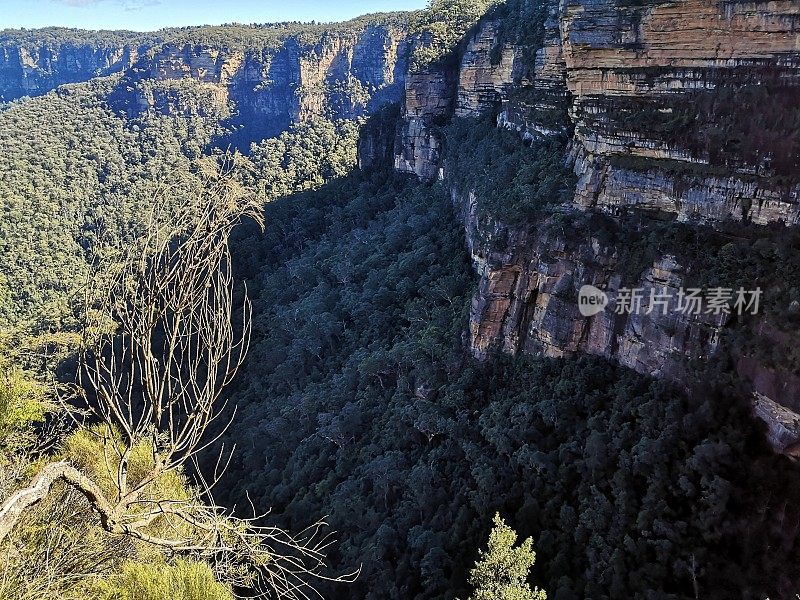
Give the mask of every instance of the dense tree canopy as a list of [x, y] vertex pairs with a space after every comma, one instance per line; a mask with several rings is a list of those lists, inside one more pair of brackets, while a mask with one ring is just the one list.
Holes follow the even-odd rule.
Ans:
[[[780, 520], [797, 518], [790, 506], [800, 490], [797, 470], [765, 450], [736, 389], [707, 390], [691, 395], [596, 359], [566, 360], [516, 359], [481, 365], [464, 356], [460, 346], [472, 284], [460, 230], [444, 190], [376, 175], [374, 179], [351, 176], [314, 192], [272, 203], [266, 210], [267, 234], [244, 235], [238, 244], [239, 269], [254, 297], [256, 316], [253, 354], [233, 396], [241, 402], [236, 422], [225, 443], [238, 445], [224, 493], [230, 502], [246, 503], [245, 493], [287, 527], [301, 527], [311, 515], [327, 514], [341, 541], [331, 559], [343, 568], [363, 564], [362, 577], [353, 584], [330, 591], [331, 596], [359, 598], [448, 598], [468, 596], [467, 573], [488, 530], [490, 516], [499, 510], [521, 534], [538, 540], [533, 578], [555, 599], [642, 597], [692, 598], [696, 584], [705, 598], [779, 596], [784, 582], [795, 579], [798, 549], [793, 536], [781, 534]], [[791, 516], [770, 510], [781, 497]]]
[[311, 45], [318, 43], [326, 35], [347, 34], [375, 25], [385, 25], [403, 27], [407, 23], [408, 13], [398, 12], [368, 14], [340, 23], [283, 22], [277, 23], [251, 24], [230, 23], [221, 25], [166, 28], [155, 32], [137, 32], [121, 30], [98, 31], [58, 27], [51, 27], [36, 29], [0, 29], [0, 47], [23, 47], [31, 49], [59, 46], [101, 48], [116, 48], [124, 46], [143, 47], [153, 53], [164, 44], [180, 44], [203, 45], [230, 50], [271, 50], [280, 46], [287, 38], [294, 37], [302, 44]]
[[6, 323], [33, 320], [37, 330], [66, 327], [75, 316], [74, 293], [82, 285], [94, 243], [104, 235], [127, 236], [136, 235], [136, 222], [143, 218], [157, 188], [190, 176], [190, 164], [208, 141], [213, 125], [199, 120], [149, 115], [138, 122], [128, 122], [116, 116], [103, 101], [114, 79], [66, 86], [43, 97], [19, 103], [0, 113], [0, 196], [4, 225], [0, 234], [0, 255], [3, 267], [0, 276], [0, 318]]
[[[143, 82], [139, 91], [178, 110], [125, 116], [108, 99], [117, 77], [62, 87], [44, 96], [0, 106], [0, 326], [32, 333], [69, 331], [78, 322], [80, 293], [100, 240], [134, 241], [159, 189], [193, 189], [207, 154], [230, 168], [230, 177], [264, 204], [265, 232], [249, 221], [234, 234], [234, 273], [254, 302], [251, 355], [227, 393], [237, 408], [232, 427], [219, 441], [235, 449], [228, 473], [215, 490], [217, 502], [271, 511], [268, 522], [296, 532], [326, 515], [338, 535], [328, 557], [336, 573], [363, 567], [357, 582], [325, 588], [328, 597], [362, 599], [455, 599], [511, 588], [526, 598], [535, 582], [554, 600], [786, 598], [800, 577], [800, 474], [795, 465], [769, 452], [724, 354], [695, 378], [703, 384], [679, 388], [595, 358], [496, 357], [481, 364], [466, 352], [465, 333], [476, 280], [449, 187], [424, 184], [387, 171], [353, 172], [359, 122], [315, 120], [293, 126], [277, 137], [257, 141], [232, 156], [213, 146], [231, 134], [220, 123], [228, 114], [197, 82]], [[86, 516], [93, 514], [85, 500], [64, 488], [25, 520], [2, 592], [11, 597], [147, 597], [226, 598], [232, 590], [214, 585], [206, 565], [154, 557], [139, 545], [108, 541]], [[614, 229], [599, 215], [563, 214], [557, 224], [577, 235], [620, 247], [620, 263], [634, 273], [664, 249], [679, 249], [701, 283], [766, 280], [776, 292], [768, 309], [782, 315], [781, 332], [798, 327], [798, 233], [763, 229], [754, 237], [672, 223], [636, 229], [621, 217]], [[569, 197], [576, 181], [565, 161], [567, 136], [521, 142], [516, 133], [498, 129], [491, 114], [482, 120], [455, 120], [441, 129], [448, 186], [480, 195], [482, 216], [532, 225]], [[30, 449], [50, 417], [42, 383], [7, 359], [9, 348], [0, 350], [0, 494], [7, 497], [35, 465], [14, 465], [17, 450]], [[478, 1], [437, 0], [411, 20], [418, 39], [417, 68], [446, 55], [489, 5]], [[283, 24], [160, 31], [158, 41], [267, 49], [289, 34], [308, 44], [340, 26]], [[543, 3], [512, 0], [495, 14], [527, 14], [536, 26], [503, 21], [500, 37], [536, 50], [542, 38]], [[65, 437], [52, 453], [103, 477], [102, 450], [87, 433]], [[74, 43], [103, 34], [50, 30], [2, 34]], [[190, 478], [178, 471], [161, 484], [188, 495]], [[796, 362], [796, 349], [771, 343], [775, 361]], [[376, 15], [341, 27], [404, 20], [402, 15]], [[137, 447], [137, 469], [148, 470], [154, 447]], [[496, 513], [505, 515], [485, 554], [480, 554]], [[515, 533], [536, 539], [536, 562], [527, 541], [517, 548]], [[496, 579], [486, 576], [486, 564], [505, 567]], [[207, 456], [199, 467], [213, 470], [216, 454]], [[770, 344], [749, 332], [747, 344]], [[384, 114], [388, 137], [396, 124]], [[111, 42], [130, 40], [122, 31]]]
[[410, 22], [410, 32], [418, 37], [411, 60], [411, 68], [417, 71], [443, 58], [457, 46], [466, 32], [478, 21], [497, 0], [431, 0], [425, 10], [413, 13]]
[[[74, 325], [79, 297], [97, 242], [107, 237], [134, 239], [158, 192], [180, 183], [184, 189], [199, 185], [196, 162], [223, 131], [221, 121], [225, 115], [208, 95], [205, 84], [188, 80], [150, 83], [150, 87], [172, 98], [176, 106], [193, 109], [163, 113], [149, 110], [130, 120], [111, 109], [108, 101], [117, 77], [65, 86], [44, 96], [12, 104], [0, 114], [0, 199], [5, 225], [0, 232], [0, 323], [30, 327], [33, 332], [68, 329]], [[358, 122], [342, 121], [334, 123], [321, 119], [295, 126], [281, 136], [252, 145], [249, 158], [240, 155], [235, 163], [238, 177], [265, 201], [298, 190], [317, 187], [327, 180], [345, 174], [354, 164]]]

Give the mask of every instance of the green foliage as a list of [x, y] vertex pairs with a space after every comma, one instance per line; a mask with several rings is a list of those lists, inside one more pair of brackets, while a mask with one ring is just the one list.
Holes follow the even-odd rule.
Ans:
[[317, 188], [327, 181], [346, 175], [355, 165], [360, 122], [342, 119], [334, 122], [319, 118], [314, 120], [297, 124], [276, 138], [267, 139], [251, 145], [249, 154], [240, 168], [242, 181], [266, 201], [297, 192]]
[[280, 46], [287, 38], [294, 37], [303, 45], [316, 44], [327, 35], [347, 34], [373, 26], [405, 27], [408, 13], [398, 12], [368, 14], [340, 23], [288, 22], [257, 24], [230, 23], [221, 25], [166, 28], [155, 32], [109, 31], [98, 31], [58, 27], [51, 27], [36, 29], [0, 29], [0, 47], [11, 48], [20, 46], [30, 49], [64, 46], [73, 48], [85, 46], [93, 48], [110, 49], [128, 46], [155, 51], [165, 44], [179, 45], [183, 44], [207, 46], [228, 50], [271, 50]]
[[[179, 560], [173, 565], [164, 564], [164, 555], [156, 547], [121, 536], [111, 536], [99, 526], [94, 510], [83, 495], [65, 484], [58, 483], [42, 501], [26, 511], [11, 535], [0, 548], [5, 558], [0, 579], [0, 597], [10, 600], [33, 600], [46, 597], [55, 600], [86, 600], [100, 598], [104, 600], [189, 599], [227, 600], [232, 598], [230, 591], [216, 581], [209, 565], [201, 562]], [[56, 456], [46, 455], [35, 461], [25, 455], [26, 445], [17, 443], [12, 449], [6, 442], [1, 447], [0, 476], [0, 500], [6, 498], [17, 489], [27, 485], [34, 473], [46, 463], [55, 460], [65, 460], [96, 481], [106, 495], [114, 499], [119, 493], [116, 480], [118, 457], [110, 443], [114, 437], [119, 447], [119, 437], [104, 428], [96, 427], [89, 430], [79, 429], [64, 440]], [[140, 503], [168, 499], [174, 502], [200, 502], [182, 472], [168, 471], [143, 490]], [[146, 533], [157, 537], [184, 536], [188, 539], [198, 533], [182, 518], [161, 515], [146, 527]], [[153, 448], [144, 443], [132, 449], [128, 473], [128, 482], [135, 486], [153, 467]], [[29, 442], [35, 439], [31, 434], [23, 438]]]
[[52, 407], [45, 386], [20, 367], [12, 357], [6, 341], [0, 337], [0, 463], [5, 463], [16, 453], [28, 447], [35, 439], [35, 427], [43, 422], [46, 414]]
[[[115, 497], [119, 491], [117, 477], [119, 458], [114, 449], [124, 447], [117, 432], [109, 431], [108, 426], [98, 426], [88, 429], [79, 429], [73, 433], [63, 442], [59, 458], [66, 460], [84, 472], [89, 474], [108, 497]], [[154, 483], [150, 484], [143, 495], [143, 501], [169, 498], [179, 502], [191, 499], [191, 487], [182, 472], [173, 470], [164, 473]], [[127, 476], [131, 489], [139, 484], [154, 468], [153, 449], [151, 444], [143, 442], [131, 448]]]
[[[200, 184], [191, 173], [192, 160], [209, 140], [211, 130], [201, 118], [170, 117], [149, 113], [131, 123], [113, 113], [104, 101], [115, 82], [114, 78], [61, 87], [58, 91], [14, 105], [0, 114], [0, 205], [7, 223], [0, 233], [0, 258], [3, 264], [5, 297], [0, 309], [0, 324], [5, 327], [26, 323], [31, 333], [68, 329], [74, 325], [89, 260], [94, 260], [93, 249], [99, 240], [128, 240], [137, 235], [159, 189], [176, 184], [184, 191]], [[177, 189], [167, 201], [180, 201]]]
[[566, 147], [566, 135], [532, 140], [529, 145], [521, 143], [518, 133], [496, 127], [489, 118], [473, 119], [454, 118], [445, 129], [445, 165], [448, 176], [464, 194], [474, 190], [481, 212], [509, 223], [515, 223], [528, 219], [548, 206], [564, 203], [572, 199], [576, 178], [567, 164]]
[[494, 526], [490, 534], [487, 550], [480, 551], [480, 557], [475, 567], [470, 573], [470, 584], [476, 588], [470, 600], [546, 600], [548, 594], [537, 588], [532, 589], [526, 582], [529, 571], [536, 559], [532, 538], [528, 538], [516, 548], [517, 534], [497, 513], [493, 521]]
[[309, 47], [317, 45], [328, 36], [347, 35], [377, 26], [405, 28], [409, 13], [397, 12], [367, 14], [347, 21], [337, 23], [293, 22], [258, 24], [243, 24], [235, 23], [211, 26], [172, 28], [157, 32], [164, 42], [173, 45], [197, 45], [230, 50], [257, 51], [263, 52], [277, 49], [289, 38], [295, 39], [301, 47]]
[[[128, 118], [110, 110], [107, 99], [118, 92], [116, 77], [63, 87], [45, 96], [14, 104], [0, 116], [0, 204], [9, 224], [0, 231], [0, 258], [5, 266], [0, 277], [0, 327], [15, 326], [36, 334], [68, 330], [76, 325], [88, 263], [99, 258], [94, 253], [99, 241], [134, 240], [160, 192], [169, 186], [166, 202], [176, 202], [201, 184], [195, 173], [198, 161], [220, 130], [219, 124], [227, 115], [227, 107], [219, 104], [210, 85], [191, 80], [162, 82], [144, 81], [137, 83], [137, 93], [150, 100], [156, 108]], [[332, 178], [344, 176], [355, 164], [359, 122], [317, 120], [296, 125], [280, 136], [252, 145], [250, 159], [240, 155], [236, 162], [240, 180], [265, 201], [300, 190], [313, 188]], [[45, 128], [34, 125], [42, 121], [52, 124]]]
[[146, 564], [130, 562], [123, 565], [120, 574], [112, 577], [100, 584], [97, 599], [99, 600], [233, 600], [233, 595], [230, 590], [215, 580], [213, 572], [207, 563], [181, 559], [177, 559], [174, 564]]
[[556, 599], [649, 597], [692, 598], [694, 576], [704, 598], [780, 595], [782, 580], [797, 581], [800, 551], [795, 540], [781, 531], [780, 516], [766, 507], [777, 500], [795, 515], [800, 482], [795, 468], [766, 451], [752, 427], [747, 406], [734, 388], [688, 396], [664, 384], [596, 359], [558, 360], [522, 358], [479, 365], [463, 355], [461, 343], [473, 286], [461, 228], [444, 190], [377, 174], [345, 177], [314, 192], [275, 201], [266, 208], [267, 232], [243, 232], [236, 245], [237, 270], [253, 295], [256, 316], [250, 357], [231, 393], [239, 402], [237, 418], [225, 440], [239, 447], [219, 493], [226, 504], [246, 505], [249, 496], [260, 510], [270, 507], [277, 523], [294, 531], [308, 524], [310, 515], [327, 515], [341, 542], [330, 558], [342, 570], [362, 564], [362, 576], [353, 584], [324, 590], [336, 598], [447, 598], [467, 596], [468, 567], [488, 528], [485, 516], [499, 511], [510, 516], [523, 536], [536, 534], [539, 557], [533, 568], [534, 579]]
[[419, 40], [414, 48], [411, 60], [411, 69], [418, 71], [441, 59], [455, 48], [462, 39], [464, 35], [497, 0], [431, 0], [427, 8], [412, 14], [409, 24], [409, 30], [412, 35], [418, 36]]
[[[155, 201], [176, 203], [201, 184], [197, 171], [205, 161], [202, 156], [227, 114], [208, 85], [193, 81], [139, 82], [133, 91], [155, 107], [130, 117], [110, 109], [119, 77], [63, 87], [42, 97], [13, 103], [0, 114], [0, 197], [9, 225], [0, 232], [0, 258], [4, 266], [0, 286], [0, 327], [45, 356], [53, 356], [54, 347], [75, 341], [61, 332], [74, 328], [80, 316], [81, 295], [90, 262], [111, 258], [98, 254], [98, 242], [134, 243]], [[59, 484], [50, 496], [28, 513], [10, 541], [14, 549], [13, 560], [6, 561], [0, 583], [0, 597], [19, 600], [47, 597], [56, 600], [81, 600], [98, 597], [97, 581], [108, 598], [231, 598], [231, 592], [214, 583], [210, 569], [196, 563], [168, 567], [160, 564], [161, 554], [148, 546], [109, 536], [99, 527], [85, 497]], [[354, 166], [358, 123], [321, 121], [299, 125], [279, 138], [254, 145], [252, 160], [237, 154], [231, 162], [219, 155], [265, 201], [295, 190], [320, 186], [326, 178], [341, 177]], [[24, 455], [35, 440], [35, 425], [46, 418], [42, 388], [22, 370], [2, 362], [0, 372], [0, 467], [3, 471], [0, 500], [27, 482], [39, 466]], [[116, 497], [117, 454], [110, 445], [121, 443], [114, 432], [100, 428], [77, 431], [62, 442], [56, 454], [92, 476], [109, 497]], [[195, 492], [182, 472], [169, 472], [145, 490], [141, 501], [167, 499], [196, 502]], [[132, 448], [127, 477], [134, 484], [153, 468], [153, 450], [145, 444]], [[183, 521], [161, 516], [148, 525], [149, 533], [168, 537], [191, 528]], [[47, 129], [35, 126], [41, 121], [52, 124]], [[165, 196], [157, 193], [167, 186], [171, 192]]]

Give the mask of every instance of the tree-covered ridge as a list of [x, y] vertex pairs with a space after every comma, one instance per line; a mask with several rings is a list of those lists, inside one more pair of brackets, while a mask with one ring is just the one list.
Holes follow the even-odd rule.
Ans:
[[[36, 331], [69, 329], [77, 316], [78, 291], [83, 287], [95, 244], [104, 236], [136, 237], [138, 224], [146, 216], [156, 193], [174, 184], [195, 181], [196, 162], [224, 132], [221, 125], [228, 107], [219, 105], [208, 84], [192, 80], [142, 82], [149, 93], [158, 95], [163, 103], [175, 104], [168, 114], [149, 110], [130, 120], [118, 115], [106, 101], [118, 77], [65, 86], [42, 97], [9, 104], [0, 114], [0, 197], [5, 225], [0, 233], [0, 319], [3, 325], [27, 326]], [[359, 127], [357, 122], [343, 121], [332, 123], [322, 119], [297, 125], [279, 137], [253, 145], [249, 159], [240, 155], [235, 164], [241, 180], [265, 201], [299, 190], [316, 187], [328, 179], [344, 175], [355, 163], [355, 145]]]
[[295, 38], [302, 45], [313, 45], [320, 42], [324, 36], [352, 34], [373, 26], [404, 28], [407, 24], [408, 13], [401, 12], [370, 13], [347, 21], [331, 23], [282, 22], [278, 23], [250, 24], [232, 23], [228, 24], [167, 28], [152, 32], [138, 32], [119, 30], [84, 30], [71, 28], [51, 27], [39, 29], [0, 29], [0, 47], [21, 47], [32, 49], [41, 47], [68, 46], [74, 47], [87, 46], [98, 49], [120, 48], [125, 46], [154, 49], [166, 44], [181, 45], [185, 44], [211, 47], [228, 50], [268, 50], [277, 48], [290, 38]]
[[99, 49], [109, 49], [122, 47], [128, 45], [135, 47], [144, 45], [148, 46], [159, 42], [160, 38], [156, 33], [150, 34], [124, 30], [87, 30], [74, 28], [54, 27], [47, 27], [34, 29], [0, 29], [0, 47], [7, 48], [21, 48], [32, 49], [44, 46], [88, 46]]
[[400, 12], [371, 13], [346, 21], [335, 23], [314, 23], [292, 22], [269, 24], [254, 24], [250, 25], [232, 24], [171, 29], [164, 30], [163, 34], [165, 43], [178, 45], [184, 44], [205, 46], [228, 50], [259, 51], [276, 49], [289, 39], [294, 39], [302, 46], [313, 46], [321, 42], [328, 36], [340, 36], [356, 34], [370, 27], [392, 27], [402, 29], [407, 26], [408, 13]]
[[491, 7], [497, 4], [496, 0], [432, 0], [426, 8], [420, 11], [371, 13], [345, 21], [332, 23], [303, 22], [255, 23], [249, 24], [235, 23], [167, 28], [151, 32], [138, 32], [122, 30], [85, 30], [73, 28], [51, 27], [36, 29], [0, 29], [0, 48], [24, 48], [28, 50], [63, 47], [101, 49], [134, 48], [154, 54], [165, 45], [179, 45], [202, 46], [228, 51], [266, 51], [278, 49], [290, 38], [305, 47], [317, 45], [329, 36], [343, 36], [361, 32], [370, 27], [383, 27], [407, 30], [420, 39], [414, 57], [415, 68], [420, 68], [426, 64], [441, 57], [457, 45], [466, 31]]
[[116, 116], [103, 100], [113, 84], [113, 79], [65, 86], [42, 97], [14, 104], [0, 114], [0, 200], [5, 224], [0, 235], [1, 270], [0, 275], [0, 317], [5, 325], [31, 320], [34, 330], [63, 329], [75, 318], [75, 293], [83, 286], [88, 262], [92, 260], [92, 248], [102, 236], [135, 236], [157, 189], [191, 178], [191, 164], [209, 141], [216, 125], [198, 118], [175, 118], [152, 114], [132, 123]]

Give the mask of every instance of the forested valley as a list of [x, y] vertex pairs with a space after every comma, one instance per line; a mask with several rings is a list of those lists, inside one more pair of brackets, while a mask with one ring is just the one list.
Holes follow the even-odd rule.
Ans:
[[779, 589], [788, 565], [795, 564], [798, 547], [784, 545], [780, 523], [764, 511], [764, 498], [793, 498], [800, 490], [797, 469], [769, 453], [759, 433], [751, 427], [744, 396], [719, 363], [708, 369], [692, 395], [598, 359], [505, 359], [486, 366], [464, 355], [462, 340], [473, 283], [463, 247], [463, 234], [445, 192], [402, 179], [355, 174], [318, 190], [271, 203], [266, 216], [274, 226], [264, 234], [242, 235], [239, 267], [256, 303], [255, 342], [244, 375], [234, 387], [241, 405], [225, 442], [238, 446], [224, 488], [231, 503], [281, 507], [280, 520], [288, 529], [303, 527], [310, 515], [326, 514], [340, 541], [331, 557], [341, 567], [363, 564], [362, 577], [348, 587], [328, 590], [331, 597], [374, 598], [447, 598], [468, 596], [467, 575], [497, 510], [525, 536], [534, 537], [537, 556], [532, 578], [554, 598], [693, 597], [693, 578], [704, 582], [706, 597], [757, 597], [761, 590]]
[[[577, 182], [566, 110], [543, 108], [554, 133], [538, 139], [499, 127], [497, 115], [440, 119], [431, 125], [446, 175], [426, 180], [397, 171], [393, 153], [406, 109], [393, 102], [348, 119], [328, 110], [293, 123], [279, 135], [234, 148], [230, 140], [249, 140], [262, 124], [235, 121], [236, 105], [194, 78], [135, 81], [118, 72], [0, 105], [0, 507], [0, 599], [225, 600], [248, 598], [434, 599], [512, 600], [789, 598], [800, 579], [800, 468], [769, 447], [764, 425], [752, 418], [750, 391], [736, 375], [737, 351], [755, 344], [743, 324], [709, 360], [692, 362], [684, 382], [637, 372], [599, 356], [546, 357], [521, 353], [475, 357], [468, 342], [480, 271], [456, 195], [477, 195], [480, 218], [518, 225], [546, 220], [587, 239], [625, 237], [600, 217], [568, 210]], [[746, 277], [780, 286], [780, 301], [770, 306], [786, 332], [797, 326], [795, 277], [800, 274], [795, 231], [763, 228], [757, 245], [735, 228], [704, 231], [696, 245], [685, 224], [664, 219], [620, 252], [635, 275], [661, 246], [678, 246], [707, 279]], [[543, 47], [548, 3], [536, 1], [433, 0], [426, 10], [380, 17], [416, 36], [409, 69], [432, 74], [454, 62], [486, 11], [501, 23], [501, 40]], [[135, 40], [147, 45], [194, 43], [267, 52], [290, 35], [304, 43], [362, 26], [358, 19], [347, 25], [232, 26], [167, 30]], [[1, 39], [107, 44], [130, 41], [130, 32], [9, 32]], [[134, 110], [119, 89], [128, 85], [167, 103]], [[365, 135], [391, 148], [358, 166]], [[776, 354], [775, 364], [793, 365], [795, 355], [772, 347], [756, 351]], [[16, 512], [12, 500], [50, 489]]]

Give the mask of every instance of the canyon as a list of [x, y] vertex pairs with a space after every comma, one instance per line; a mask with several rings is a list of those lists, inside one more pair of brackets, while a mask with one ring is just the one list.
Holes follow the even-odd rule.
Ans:
[[[467, 247], [480, 282], [471, 305], [467, 345], [472, 355], [483, 361], [496, 353], [560, 357], [586, 353], [599, 355], [648, 375], [683, 382], [696, 364], [714, 356], [737, 320], [729, 313], [691, 315], [672, 310], [681, 289], [694, 285], [700, 269], [678, 248], [665, 243], [634, 270], [625, 254], [665, 221], [702, 231], [736, 223], [754, 236], [767, 228], [795, 226], [800, 220], [798, 153], [800, 118], [800, 7], [796, 1], [668, 0], [547, 0], [538, 3], [510, 2], [491, 11], [472, 28], [453, 54], [420, 70], [410, 70], [410, 55], [418, 42], [398, 15], [366, 17], [345, 25], [284, 32], [236, 30], [235, 43], [221, 43], [194, 32], [165, 32], [145, 38], [121, 34], [117, 44], [21, 41], [8, 33], [0, 46], [0, 95], [5, 100], [42, 93], [63, 83], [120, 72], [119, 83], [110, 101], [117, 111], [135, 115], [145, 111], [211, 111], [228, 119], [233, 129], [246, 129], [240, 145], [278, 134], [292, 124], [319, 117], [351, 119], [373, 114], [384, 106], [400, 102], [399, 125], [386, 118], [361, 133], [358, 161], [363, 170], [387, 162], [398, 172], [447, 187], [464, 223]], [[449, 171], [448, 157], [471, 148], [449, 148], [444, 130], [454, 120], [483, 118], [517, 134], [518, 143], [535, 149], [539, 140], [564, 140], [563, 161], [577, 181], [567, 203], [534, 218], [510, 221], [486, 208], [486, 192], [468, 187]], [[800, 439], [800, 378], [789, 364], [768, 365], [746, 350], [736, 353], [736, 373], [752, 388], [755, 412], [767, 423], [769, 439], [777, 451], [793, 453]], [[673, 297], [669, 310], [620, 314], [610, 309], [588, 318], [579, 313], [576, 298], [585, 283], [604, 290], [613, 308], [622, 289], [639, 288], [645, 298], [660, 291]], [[757, 328], [766, 343], [791, 349], [793, 340], [764, 316]], [[197, 107], [175, 99], [174, 83], [200, 85], [209, 101]], [[620, 230], [611, 241], [603, 232], [610, 227]]]
[[[473, 263], [480, 279], [470, 312], [469, 349], [480, 360], [498, 352], [559, 357], [585, 353], [600, 355], [646, 374], [684, 382], [691, 365], [708, 360], [735, 319], [727, 313], [683, 314], [674, 310], [680, 289], [689, 287], [695, 266], [680, 260], [681, 248], [662, 248], [652, 261], [633, 273], [622, 264], [621, 254], [647, 234], [648, 225], [670, 220], [691, 227], [740, 222], [757, 232], [760, 227], [797, 225], [799, 217], [796, 136], [790, 129], [788, 142], [776, 142], [779, 128], [795, 122], [800, 90], [800, 4], [788, 1], [760, 2], [685, 0], [647, 2], [568, 0], [546, 3], [539, 38], [525, 45], [503, 33], [510, 20], [527, 18], [521, 12], [486, 17], [469, 33], [452, 66], [439, 65], [407, 77], [405, 101], [394, 147], [394, 168], [428, 181], [443, 180], [462, 215]], [[571, 202], [560, 210], [575, 214], [598, 213], [624, 230], [611, 245], [591, 225], [576, 236], [559, 214], [512, 224], [480, 208], [486, 199], [448, 175], [441, 124], [452, 118], [488, 116], [519, 135], [521, 142], [566, 135], [565, 159], [578, 179]], [[791, 365], [767, 366], [743, 352], [737, 356], [737, 371], [754, 392], [754, 412], [767, 423], [768, 437], [776, 450], [793, 454], [800, 436], [800, 399]], [[663, 292], [672, 298], [668, 311], [644, 310], [629, 315], [607, 310], [589, 318], [580, 315], [576, 298], [584, 283], [604, 289], [613, 307], [621, 289], [640, 289], [644, 297]], [[634, 213], [645, 225], [625, 230], [626, 216]]]
[[[42, 33], [30, 41], [24, 35], [6, 32], [0, 39], [0, 101], [44, 93], [62, 84], [120, 72], [120, 82], [109, 100], [116, 110], [134, 116], [151, 109], [167, 114], [180, 111], [232, 115], [231, 128], [248, 127], [248, 142], [274, 136], [296, 123], [317, 117], [354, 119], [368, 114], [385, 103], [400, 101], [407, 66], [408, 48], [406, 25], [397, 14], [367, 16], [332, 26], [232, 26], [191, 28], [138, 35], [131, 32], [106, 32], [112, 39], [76, 41], [56, 29], [50, 39]], [[176, 97], [175, 85], [188, 84], [202, 92], [209, 102], [193, 103]]]

